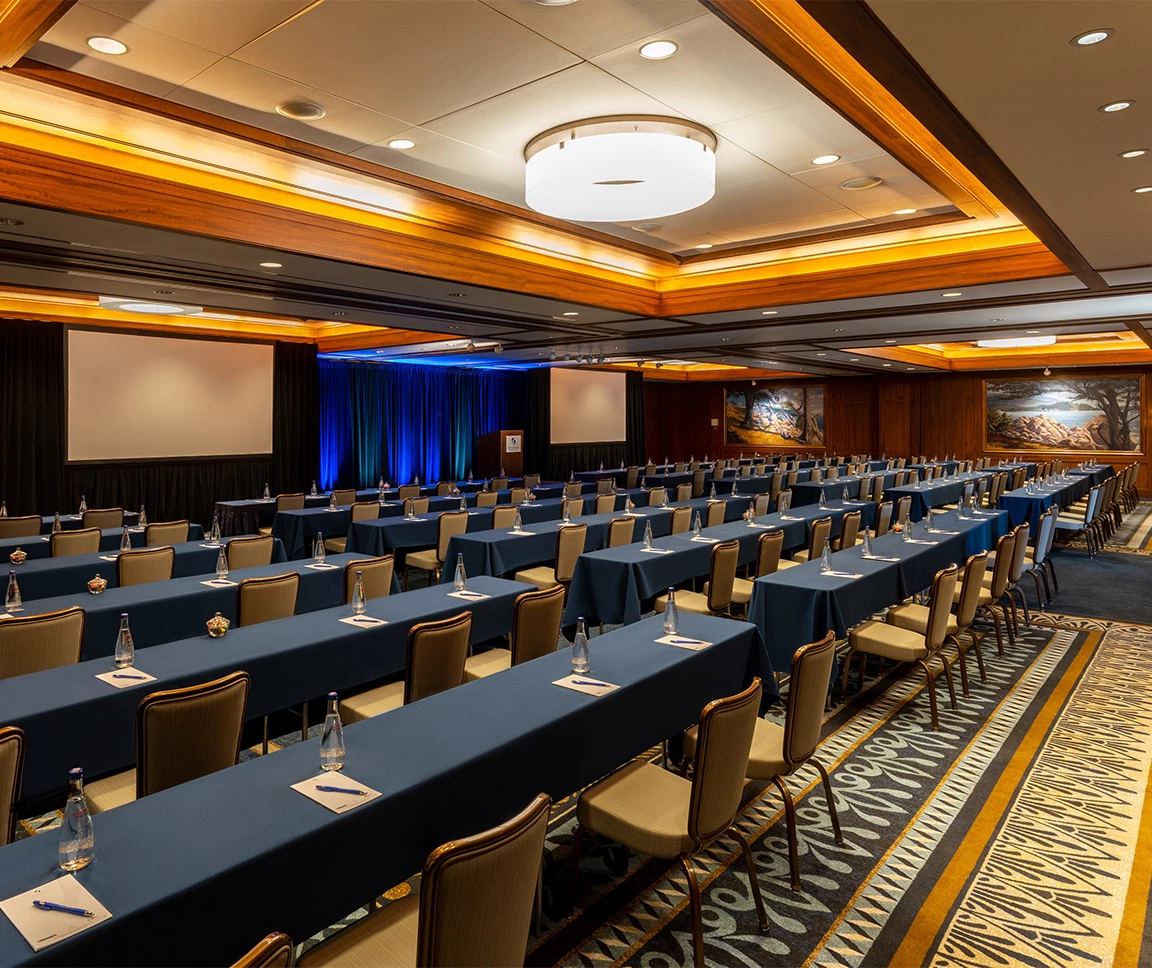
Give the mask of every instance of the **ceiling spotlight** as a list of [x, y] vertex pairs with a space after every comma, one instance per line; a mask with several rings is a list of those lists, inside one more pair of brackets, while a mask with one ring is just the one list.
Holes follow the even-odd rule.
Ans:
[[751, 382], [752, 387], [757, 385], [757, 381], [758, 380], [754, 379]]
[[654, 364], [657, 370], [661, 368], [662, 368], [663, 364], [662, 362], [658, 361]]
[[699, 250], [704, 250], [709, 249], [713, 247], [713, 243], [702, 243], [695, 245], [695, 248]]
[[1130, 159], [1143, 156], [1148, 153], [1148, 149], [1134, 149], [1119, 153], [1119, 157], [1125, 159]]
[[883, 183], [883, 179], [877, 176], [863, 176], [856, 178], [850, 179], [842, 183], [839, 187], [844, 190], [853, 191], [860, 191], [876, 187]]
[[761, 311], [761, 315], [773, 315], [778, 314], [778, 311], [774, 310]]
[[915, 369], [914, 367], [910, 366], [905, 368], [907, 369], [905, 370], [911, 371]]
[[1005, 321], [1004, 318], [992, 318], [988, 321], [993, 322], [1001, 322]]
[[602, 352], [600, 358], [599, 362], [603, 365], [606, 361], [606, 354]]
[[1152, 186], [1144, 186], [1133, 189], [1133, 193], [1142, 194], [1152, 192]]
[[551, 351], [549, 358], [551, 361], [555, 361], [557, 357], [557, 353], [554, 347]]
[[958, 291], [951, 291], [942, 293], [942, 298], [953, 298], [957, 297], [962, 296], [962, 292]]
[[892, 213], [895, 215], [908, 215], [915, 214], [918, 210], [914, 208], [904, 208], [902, 209], [896, 210]]
[[637, 360], [636, 363], [637, 368], [642, 368], [644, 364], [644, 360]]
[[819, 357], [826, 357], [828, 353], [822, 352], [815, 354]]
[[18, 226], [25, 224], [22, 220], [6, 217], [0, 217], [0, 225], [11, 226]]
[[651, 232], [662, 228], [662, 223], [655, 221], [646, 221], [644, 222], [640, 222], [632, 226], [633, 230], [643, 232]]
[[260, 267], [267, 268], [282, 268], [284, 264], [277, 262], [259, 262]]
[[858, 362], [861, 360], [858, 358], [850, 358], [850, 362]]
[[886, 339], [885, 342], [887, 344], [892, 344], [896, 343], [896, 339]]
[[466, 352], [470, 353], [474, 352], [476, 348], [474, 342], [470, 339], [465, 348]]
[[1039, 333], [1041, 331], [1035, 330], [1029, 330], [1025, 332], [1029, 335], [1035, 335]]
[[450, 292], [446, 295], [450, 298], [465, 298], [466, 293], [460, 292]]
[[1043, 371], [1043, 375], [1046, 377], [1051, 375], [1051, 372], [1050, 368], [1046, 366], [1044, 370]]
[[672, 41], [662, 40], [648, 42], [639, 48], [639, 54], [646, 59], [655, 60], [665, 59], [673, 55], [678, 49], [678, 45]]
[[128, 52], [129, 49], [127, 45], [120, 41], [110, 37], [98, 36], [94, 36], [87, 39], [86, 43], [88, 47], [98, 52], [109, 55], [122, 55]]
[[415, 142], [408, 139], [395, 139], [388, 142], [388, 147], [397, 150], [407, 150], [415, 147]]
[[834, 163], [840, 160], [840, 156], [836, 154], [824, 154], [816, 157], [812, 159], [812, 164], [817, 165], [826, 165]]
[[1079, 46], [1083, 47], [1095, 45], [1109, 38], [1115, 32], [1110, 28], [1098, 28], [1080, 34], [1072, 38], [1069, 43], [1074, 46]]
[[323, 118], [326, 114], [326, 109], [317, 103], [304, 100], [289, 100], [277, 104], [275, 109], [277, 113], [286, 118], [302, 121], [314, 121]]
[[890, 362], [886, 362], [881, 365], [884, 367], [891, 367], [892, 364]]
[[1134, 102], [1130, 100], [1120, 100], [1103, 105], [1097, 109], [1102, 113], [1117, 113], [1131, 107]]
[[503, 353], [503, 349], [502, 343], [497, 342], [493, 347], [494, 353], [499, 354]]
[[579, 313], [574, 311], [565, 312], [561, 315], [568, 317], [574, 317], [579, 315]]

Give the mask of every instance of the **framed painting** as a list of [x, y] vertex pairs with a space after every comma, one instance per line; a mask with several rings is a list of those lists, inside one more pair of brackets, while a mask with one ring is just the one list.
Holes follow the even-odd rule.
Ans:
[[1079, 378], [1011, 378], [985, 381], [985, 448], [990, 451], [1061, 451], [1081, 453], [1142, 453], [1141, 418], [1143, 377], [1135, 376], [1098, 376]]
[[749, 387], [725, 390], [725, 440], [728, 445], [742, 445], [754, 448], [798, 446], [824, 447], [824, 386], [794, 387]]

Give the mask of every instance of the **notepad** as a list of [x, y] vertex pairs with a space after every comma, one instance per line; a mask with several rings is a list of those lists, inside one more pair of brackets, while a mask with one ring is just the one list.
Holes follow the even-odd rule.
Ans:
[[315, 563], [306, 565], [305, 567], [316, 570], [327, 570], [336, 569], [340, 566], [333, 564], [325, 563]]
[[199, 546], [203, 548], [217, 549], [221, 547], [221, 543], [201, 543]]
[[99, 559], [111, 562], [116, 562], [118, 559], [118, 555], [100, 555]]
[[712, 645], [713, 642], [691, 638], [675, 634], [670, 634], [654, 640], [656, 643], [669, 645], [694, 651], [699, 651]]
[[[553, 685], [579, 692], [592, 696], [600, 696], [605, 695], [619, 688], [617, 685], [604, 682], [588, 674], [575, 674], [553, 681]], [[589, 685], [585, 683], [597, 683], [594, 685]]]
[[888, 562], [900, 562], [902, 559], [898, 557], [894, 557], [862, 554], [861, 557], [866, 560], [870, 560]]
[[690, 541], [702, 543], [717, 543], [720, 539], [704, 536], [695, 536], [689, 539]]
[[944, 530], [940, 529], [932, 528], [928, 529], [929, 533], [935, 534], [955, 536], [961, 533], [958, 531]]
[[[38, 887], [0, 902], [0, 909], [35, 951], [40, 951], [111, 918], [112, 914], [70, 873]], [[54, 911], [45, 911], [32, 906], [36, 899], [89, 910], [95, 915], [90, 918]]]
[[[130, 667], [123, 669], [116, 669], [94, 676], [98, 679], [116, 688], [121, 689], [156, 681], [156, 677], [135, 668]], [[132, 678], [115, 678], [116, 676]]]
[[530, 536], [536, 533], [522, 530], [520, 531], [510, 530], [506, 533], [510, 536]]
[[642, 552], [646, 553], [663, 555], [673, 553], [673, 549], [661, 548], [652, 547], [654, 548], [641, 549]]
[[211, 587], [228, 587], [236, 584], [237, 583], [228, 579], [217, 578], [210, 580], [202, 581], [201, 584]]
[[823, 571], [819, 573], [824, 577], [850, 579], [858, 579], [863, 577], [863, 574], [837, 571]]
[[358, 628], [368, 628], [389, 624], [386, 620], [364, 615], [346, 617], [339, 619], [340, 622], [351, 625]]
[[905, 539], [905, 543], [925, 545], [937, 545], [940, 543], [934, 540], [920, 539]]
[[[357, 781], [338, 771], [323, 771], [319, 775], [292, 785], [293, 789], [337, 814], [342, 814], [382, 796], [379, 792]], [[318, 786], [333, 786], [364, 791], [364, 794], [323, 792], [314, 788]]]
[[454, 591], [449, 593], [449, 597], [457, 598], [468, 601], [478, 601], [490, 598], [491, 596], [487, 594], [466, 589], [462, 591]]

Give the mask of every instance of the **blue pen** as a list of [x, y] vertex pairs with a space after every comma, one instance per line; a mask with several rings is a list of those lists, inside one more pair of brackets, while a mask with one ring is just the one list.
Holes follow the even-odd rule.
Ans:
[[323, 792], [328, 792], [352, 794], [362, 796], [368, 795], [367, 791], [349, 788], [343, 788], [326, 785], [316, 785], [316, 790]]
[[355, 622], [369, 624], [375, 624], [381, 620], [369, 617], [368, 618], [360, 617], [354, 617], [353, 620]]
[[51, 911], [55, 911], [90, 918], [95, 916], [94, 912], [80, 908], [72, 907], [48, 901], [34, 900], [32, 905], [40, 910]]
[[670, 641], [674, 644], [679, 644], [692, 645], [701, 644], [701, 640], [689, 639], [673, 639]]
[[573, 684], [597, 687], [608, 687], [606, 683], [583, 680], [572, 680]]
[[113, 674], [111, 678], [126, 679], [132, 679], [143, 680], [147, 677], [141, 675], [119, 674]]

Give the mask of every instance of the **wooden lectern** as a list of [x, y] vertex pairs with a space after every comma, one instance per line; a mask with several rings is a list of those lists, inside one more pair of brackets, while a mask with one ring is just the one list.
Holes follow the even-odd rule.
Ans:
[[522, 477], [524, 472], [523, 461], [524, 435], [522, 430], [498, 430], [482, 435], [477, 442], [478, 465], [475, 472], [480, 476], [488, 478], [498, 476], [502, 468], [508, 477]]

